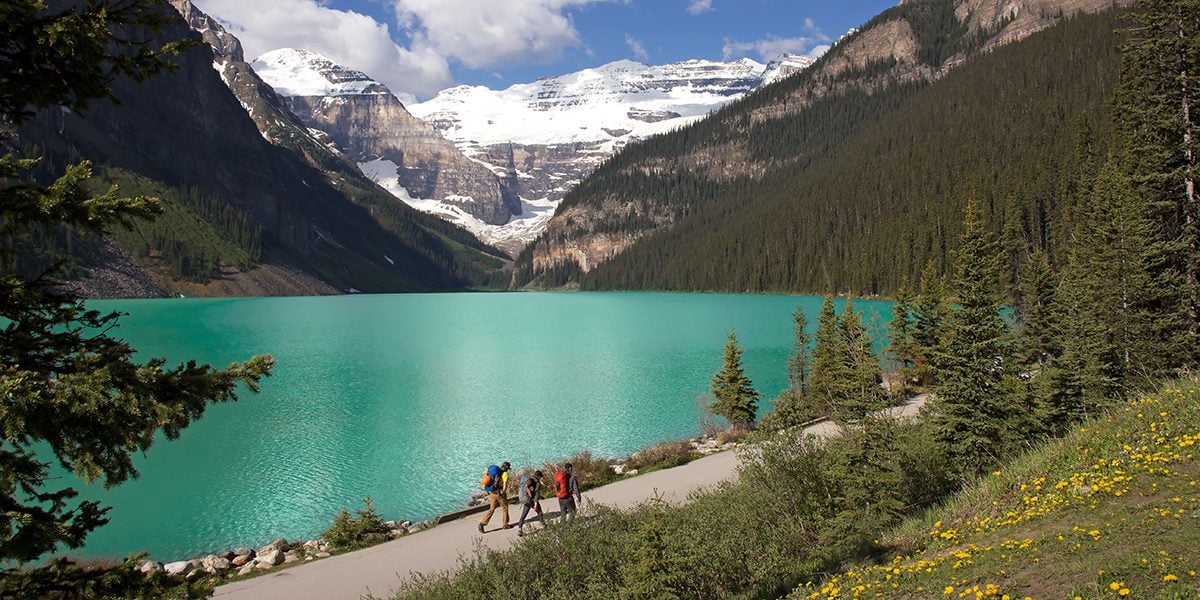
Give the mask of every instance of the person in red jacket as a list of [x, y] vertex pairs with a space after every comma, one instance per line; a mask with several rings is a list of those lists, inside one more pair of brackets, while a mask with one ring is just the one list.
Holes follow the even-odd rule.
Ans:
[[578, 482], [573, 473], [573, 467], [571, 463], [567, 463], [555, 474], [555, 491], [562, 517], [565, 523], [569, 523], [573, 521], [578, 505], [581, 501], [581, 495]]

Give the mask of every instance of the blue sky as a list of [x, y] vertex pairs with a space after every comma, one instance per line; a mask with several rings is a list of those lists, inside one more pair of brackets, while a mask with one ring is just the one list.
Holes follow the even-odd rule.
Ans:
[[748, 57], [763, 63], [783, 51], [816, 54], [842, 34], [896, 3], [890, 0], [316, 0], [193, 0], [198, 7], [215, 17], [244, 42], [248, 58], [284, 46], [314, 50], [384, 82], [406, 101], [427, 98], [438, 90], [457, 84], [484, 85], [495, 89], [622, 59], [658, 64], [693, 58], [725, 60]]

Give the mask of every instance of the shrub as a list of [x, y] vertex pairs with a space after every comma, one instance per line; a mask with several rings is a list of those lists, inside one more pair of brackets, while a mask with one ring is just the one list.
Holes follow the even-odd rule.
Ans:
[[543, 481], [544, 494], [553, 495], [554, 474], [566, 463], [572, 463], [573, 472], [577, 479], [581, 489], [595, 488], [618, 479], [608, 460], [593, 455], [590, 451], [585, 449], [563, 461], [546, 463], [541, 469], [546, 477]]
[[352, 517], [347, 509], [343, 509], [339, 512], [330, 528], [323, 534], [323, 538], [336, 550], [349, 550], [370, 545], [375, 541], [382, 541], [382, 536], [387, 534], [389, 530], [382, 517], [375, 511], [371, 498], [364, 498], [364, 508], [356, 511], [356, 515]]
[[715, 439], [718, 445], [722, 445], [730, 443], [739, 443], [747, 439], [750, 435], [750, 429], [743, 427], [732, 427], [716, 434]]
[[634, 454], [630, 457], [626, 464], [627, 469], [636, 469], [640, 472], [669, 468], [685, 464], [700, 456], [692, 448], [688, 440], [674, 440], [657, 444]]

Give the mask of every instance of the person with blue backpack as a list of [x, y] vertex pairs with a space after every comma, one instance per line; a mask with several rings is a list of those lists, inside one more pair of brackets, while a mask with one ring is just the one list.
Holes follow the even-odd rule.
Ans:
[[478, 526], [479, 533], [485, 533], [485, 528], [498, 506], [502, 509], [505, 530], [510, 527], [510, 519], [507, 494], [508, 473], [510, 469], [510, 463], [506, 461], [499, 465], [490, 465], [481, 479], [482, 488], [488, 492], [489, 509]]

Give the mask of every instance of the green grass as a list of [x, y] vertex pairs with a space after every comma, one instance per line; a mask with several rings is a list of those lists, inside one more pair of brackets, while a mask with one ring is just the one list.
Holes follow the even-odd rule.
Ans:
[[1194, 460], [1194, 445], [1200, 438], [1200, 394], [1194, 384], [1174, 384], [1161, 392], [1132, 402], [1026, 454], [922, 516], [909, 519], [879, 540], [891, 552], [871, 564], [860, 564], [795, 590], [793, 598], [1059, 598], [1093, 600], [1119, 598], [1200, 598], [1200, 502], [1200, 465]]

